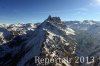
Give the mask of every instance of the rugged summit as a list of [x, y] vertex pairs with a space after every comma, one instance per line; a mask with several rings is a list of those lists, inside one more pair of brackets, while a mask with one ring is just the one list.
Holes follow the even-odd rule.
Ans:
[[[72, 62], [73, 63], [67, 63], [67, 59], [65, 59], [61, 61], [63, 63], [46, 63], [48, 64], [40, 63], [35, 63], [35, 56], [38, 56], [40, 58], [50, 58], [48, 59], [56, 58], [60, 58], [60, 59], [68, 57], [66, 56], [70, 57], [74, 57], [75, 56], [74, 51], [75, 53], [75, 48], [76, 44], [74, 40], [75, 39], [71, 37], [74, 35], [74, 31], [68, 28], [69, 29], [65, 29], [66, 26], [63, 24], [62, 23], [59, 17], [51, 17], [49, 16], [44, 22], [39, 25], [35, 31], [33, 31], [31, 35], [25, 38], [25, 34], [23, 40], [23, 36], [19, 36], [14, 38], [13, 40], [8, 43], [3, 45], [4, 46], [0, 46], [1, 51], [0, 52], [0, 65], [3, 66], [59, 66], [57, 65], [61, 66], [65, 66], [76, 65]], [[74, 61], [73, 59], [72, 61]], [[6, 48], [3, 48], [4, 47]]]
[[45, 21], [52, 22], [58, 24], [56, 23], [61, 23], [61, 21], [60, 17], [53, 17], [49, 16]]
[[68, 27], [65, 25], [64, 24], [61, 20], [60, 17], [53, 17], [49, 16], [44, 22], [49, 22], [58, 26], [59, 27], [64, 28]]

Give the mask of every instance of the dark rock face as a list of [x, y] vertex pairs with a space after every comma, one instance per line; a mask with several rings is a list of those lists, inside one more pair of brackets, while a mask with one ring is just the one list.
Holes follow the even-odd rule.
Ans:
[[61, 21], [60, 17], [53, 17], [49, 16], [46, 20], [47, 21], [57, 23], [61, 23]]
[[52, 24], [61, 28], [66, 29], [68, 27], [61, 21], [60, 17], [54, 17], [50, 16], [43, 22], [48, 22]]

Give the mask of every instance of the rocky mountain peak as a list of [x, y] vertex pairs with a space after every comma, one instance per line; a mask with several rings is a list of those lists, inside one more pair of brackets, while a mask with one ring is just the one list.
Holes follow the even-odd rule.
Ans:
[[60, 17], [53, 17], [49, 15], [47, 19], [44, 21], [48, 22], [59, 23], [61, 23], [61, 21]]
[[49, 16], [48, 17], [43, 23], [45, 23], [49, 25], [50, 25], [50, 24], [60, 28], [62, 29], [66, 29], [68, 27], [61, 21], [60, 17], [56, 17], [55, 15], [55, 17]]

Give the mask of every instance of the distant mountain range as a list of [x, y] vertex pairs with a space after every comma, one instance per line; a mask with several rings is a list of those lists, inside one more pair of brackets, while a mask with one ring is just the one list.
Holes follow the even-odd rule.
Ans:
[[[91, 20], [84, 20], [83, 22], [77, 21], [63, 21], [59, 18], [61, 17], [53, 17], [49, 16], [43, 23], [38, 23], [34, 24], [30, 23], [26, 24], [9, 24], [11, 25], [1, 24], [0, 27], [0, 66], [99, 66], [100, 64], [100, 27], [100, 22], [95, 21]], [[58, 61], [50, 63], [51, 62], [45, 63], [45, 62], [49, 60], [44, 61], [43, 58], [53, 59], [57, 60], [56, 59], [58, 58], [62, 61], [58, 62]], [[42, 63], [38, 62], [36, 64], [36, 57], [41, 58], [42, 58]], [[69, 64], [68, 62], [68, 59], [66, 58], [72, 58], [72, 59]], [[93, 63], [89, 61], [94, 61]], [[86, 63], [89, 62], [91, 63]]]

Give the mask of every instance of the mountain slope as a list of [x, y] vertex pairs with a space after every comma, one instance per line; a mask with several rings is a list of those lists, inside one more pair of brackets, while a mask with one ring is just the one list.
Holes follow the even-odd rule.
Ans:
[[[1, 49], [2, 51], [0, 51], [1, 52], [2, 52], [2, 53], [0, 57], [1, 61], [0, 59], [0, 65], [5, 66], [44, 66], [44, 64], [45, 63], [39, 64], [40, 63], [35, 63], [34, 58], [35, 60], [35, 56], [37, 56], [41, 58], [57, 58], [57, 57], [61, 59], [63, 58], [70, 57], [74, 57], [75, 55], [75, 49], [76, 43], [74, 38], [73, 37], [75, 34], [73, 30], [69, 28], [66, 27], [66, 25], [64, 25], [61, 21], [59, 17], [53, 17], [49, 16], [42, 24], [38, 26], [38, 28], [33, 31], [32, 35], [28, 36], [28, 37], [26, 36], [25, 38], [25, 35], [23, 40], [23, 36], [18, 36], [14, 41], [14, 39], [10, 42], [0, 47], [3, 49]], [[75, 66], [74, 62], [70, 63], [67, 63], [67, 59], [63, 60], [62, 59], [62, 63], [49, 63], [45, 64], [45, 65], [56, 66], [60, 65], [61, 66], [69, 66], [73, 65]], [[4, 48], [2, 48], [2, 47], [6, 47]], [[74, 61], [73, 59], [72, 61]], [[15, 43], [17, 44], [14, 44]]]
[[80, 65], [85, 66], [99, 66], [99, 62], [97, 61], [100, 61], [99, 56], [100, 58], [100, 22], [92, 21], [91, 21], [86, 20], [82, 22], [76, 21], [66, 22], [66, 25], [73, 29], [74, 31], [75, 29], [76, 36], [75, 37], [77, 41], [76, 52], [76, 54], [80, 57], [84, 56], [85, 57], [91, 57], [91, 56], [95, 58], [94, 60], [95, 62], [91, 64], [87, 64], [85, 63]]

